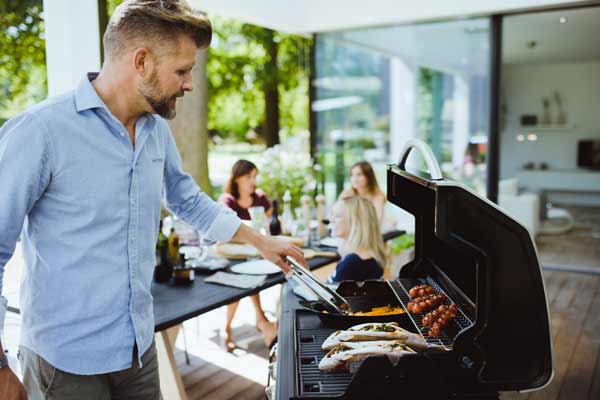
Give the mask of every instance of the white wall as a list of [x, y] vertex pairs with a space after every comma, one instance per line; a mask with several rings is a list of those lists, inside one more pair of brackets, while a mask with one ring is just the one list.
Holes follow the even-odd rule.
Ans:
[[[546, 162], [551, 168], [565, 170], [577, 169], [577, 140], [585, 138], [600, 138], [600, 61], [586, 63], [507, 65], [502, 70], [503, 103], [507, 106], [506, 125], [501, 134], [501, 178], [515, 177], [525, 162]], [[542, 97], [551, 97], [555, 90], [561, 94], [567, 118], [566, 131], [523, 130], [520, 126], [520, 115], [525, 114], [536, 114], [540, 118], [543, 110]], [[536, 133], [538, 140], [518, 142], [516, 136], [522, 133]], [[551, 115], [556, 119], [556, 108], [552, 102]]]

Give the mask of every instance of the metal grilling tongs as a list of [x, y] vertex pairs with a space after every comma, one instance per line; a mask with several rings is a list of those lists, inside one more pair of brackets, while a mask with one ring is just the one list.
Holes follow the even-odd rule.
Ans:
[[308, 270], [297, 262], [294, 258], [287, 256], [287, 260], [291, 267], [293, 274], [292, 278], [310, 290], [321, 300], [328, 311], [344, 315], [346, 315], [352, 312], [352, 310], [349, 304], [344, 298], [321, 282]]

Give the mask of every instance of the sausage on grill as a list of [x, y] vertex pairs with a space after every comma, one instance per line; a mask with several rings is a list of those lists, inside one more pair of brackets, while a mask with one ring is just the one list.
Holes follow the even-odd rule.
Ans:
[[432, 294], [424, 296], [415, 298], [407, 304], [408, 311], [416, 313], [420, 313], [431, 309], [436, 307], [441, 304], [446, 300], [446, 296], [443, 294]]
[[414, 287], [409, 290], [409, 294], [411, 298], [414, 298], [418, 296], [423, 296], [432, 294], [435, 292], [434, 288], [428, 285], [418, 285]]
[[435, 310], [425, 315], [422, 321], [424, 327], [431, 326], [428, 332], [428, 335], [433, 338], [437, 337], [441, 334], [441, 330], [447, 325], [447, 323], [457, 316], [458, 308], [456, 304], [452, 303], [450, 306], [446, 305], [441, 305]]

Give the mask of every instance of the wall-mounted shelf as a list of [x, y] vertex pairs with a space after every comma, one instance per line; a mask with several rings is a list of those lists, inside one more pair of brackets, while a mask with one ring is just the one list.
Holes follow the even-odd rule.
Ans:
[[575, 131], [578, 127], [574, 125], [565, 125], [563, 126], [520, 126], [519, 128], [521, 132], [532, 133], [555, 132], [566, 132]]

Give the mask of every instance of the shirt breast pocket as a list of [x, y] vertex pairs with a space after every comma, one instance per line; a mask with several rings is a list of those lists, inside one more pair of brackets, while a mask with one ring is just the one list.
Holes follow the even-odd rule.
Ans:
[[146, 191], [147, 190], [150, 197], [159, 201], [162, 195], [163, 178], [164, 170], [164, 155], [157, 152], [151, 152], [146, 155], [140, 166], [142, 170], [142, 175], [144, 178], [144, 187], [142, 190]]

